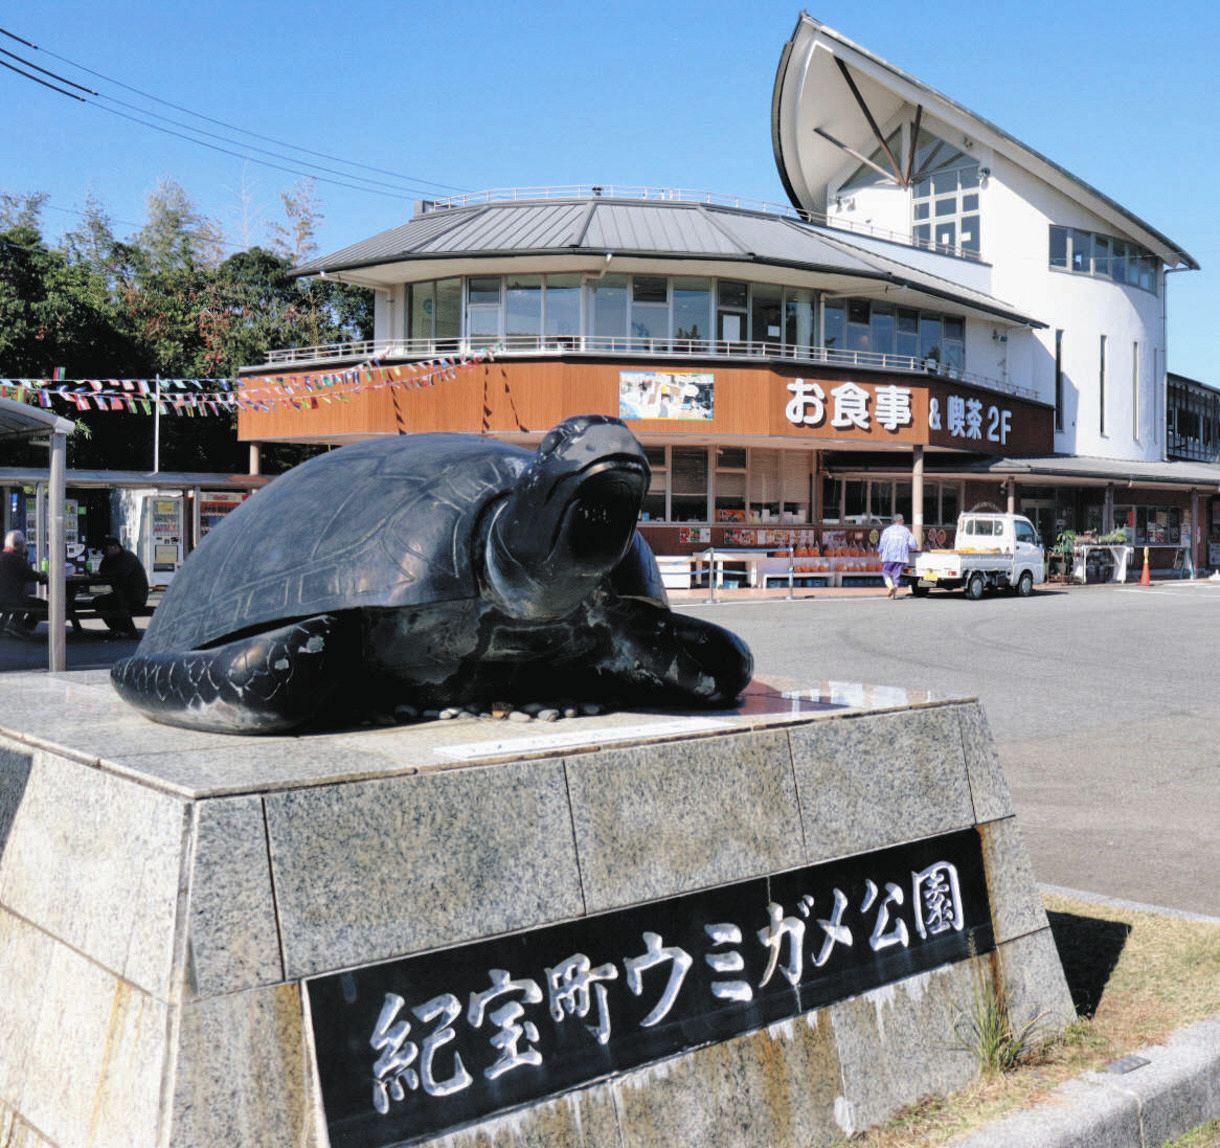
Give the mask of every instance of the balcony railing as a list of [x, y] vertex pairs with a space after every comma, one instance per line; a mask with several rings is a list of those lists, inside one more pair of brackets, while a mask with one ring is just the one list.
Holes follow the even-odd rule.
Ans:
[[930, 240], [919, 240], [910, 235], [847, 219], [843, 216], [795, 208], [784, 204], [692, 189], [606, 184], [575, 184], [533, 187], [487, 189], [440, 199], [420, 200], [419, 211], [424, 214], [472, 206], [550, 200], [583, 200], [593, 198], [716, 206], [787, 218], [876, 238], [914, 248], [975, 261], [980, 261], [980, 253], [954, 245], [938, 244]]
[[933, 359], [823, 347], [790, 347], [778, 343], [691, 339], [554, 335], [428, 340], [359, 341], [271, 350], [265, 366], [281, 369], [311, 367], [319, 369], [377, 362], [383, 365], [395, 362], [461, 357], [489, 349], [499, 358], [527, 358], [576, 356], [640, 358], [666, 360], [717, 359], [757, 361], [783, 361], [869, 371], [940, 376], [996, 392], [1037, 400], [1038, 394], [1030, 388], [968, 372]]

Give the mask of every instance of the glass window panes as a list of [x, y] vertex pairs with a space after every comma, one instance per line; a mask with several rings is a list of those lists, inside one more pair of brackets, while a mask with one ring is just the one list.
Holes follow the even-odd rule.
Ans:
[[435, 338], [439, 340], [457, 340], [461, 334], [461, 280], [455, 277], [437, 281], [435, 296]]
[[508, 276], [506, 284], [505, 335], [509, 338], [516, 336], [538, 336], [542, 330], [542, 276], [538, 275]]
[[921, 314], [919, 324], [919, 333], [920, 341], [919, 358], [939, 360], [941, 353], [941, 322], [938, 317]]
[[671, 450], [671, 463], [670, 478], [671, 520], [677, 522], [707, 522], [707, 498], [708, 466], [706, 449], [674, 446]]
[[747, 465], [747, 450], [743, 447], [719, 447], [716, 451], [716, 465], [718, 470], [724, 469], [731, 470], [745, 470]]
[[751, 293], [751, 340], [756, 343], [780, 343], [782, 339], [781, 314], [781, 302], [782, 290], [778, 285], [764, 284], [754, 284]]
[[632, 286], [632, 298], [634, 303], [667, 303], [667, 280], [660, 276], [634, 276]]
[[410, 339], [432, 340], [433, 336], [433, 323], [435, 311], [435, 283], [431, 281], [408, 285], [407, 308], [408, 322], [407, 334]]
[[580, 335], [580, 276], [576, 274], [556, 274], [546, 276], [545, 301], [545, 331], [547, 335]]
[[911, 310], [900, 309], [897, 314], [897, 331], [896, 354], [913, 358], [918, 356], [919, 350], [919, 319], [918, 312]]
[[607, 275], [601, 279], [590, 282], [589, 290], [592, 315], [592, 335], [599, 337], [622, 337], [626, 335], [627, 315], [627, 280], [625, 275]]
[[666, 278], [658, 276], [634, 276], [632, 286], [631, 335], [640, 339], [655, 340], [668, 338], [669, 330], [668, 282]]
[[493, 303], [497, 305], [500, 301], [501, 281], [499, 277], [473, 277], [468, 280], [468, 302], [472, 304]]
[[[916, 244], [933, 244], [976, 254], [980, 251], [979, 187], [978, 165], [968, 155], [921, 129], [916, 146], [916, 178], [912, 200], [912, 238]], [[934, 227], [927, 222], [931, 216], [936, 221]]]
[[839, 303], [825, 305], [824, 311], [824, 320], [825, 328], [823, 342], [825, 347], [829, 349], [837, 348], [842, 349], [845, 343], [845, 316], [843, 306]]
[[711, 327], [711, 294], [710, 283], [707, 279], [689, 278], [675, 278], [673, 282], [673, 335], [678, 340], [705, 340], [709, 338]]
[[815, 299], [813, 290], [789, 288], [785, 292], [785, 321], [784, 340], [787, 346], [800, 350], [808, 350], [816, 345], [815, 316]]
[[718, 283], [718, 304], [722, 307], [746, 308], [748, 296], [748, 285], [743, 282], [727, 281], [723, 280]]
[[885, 307], [874, 305], [871, 310], [870, 326], [871, 344], [871, 350], [890, 355], [894, 349], [896, 316], [892, 309]]

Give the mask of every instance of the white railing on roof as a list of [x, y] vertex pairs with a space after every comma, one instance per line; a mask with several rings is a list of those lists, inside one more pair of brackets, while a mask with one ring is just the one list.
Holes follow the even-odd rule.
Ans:
[[937, 244], [930, 240], [917, 240], [910, 235], [834, 216], [768, 201], [691, 189], [608, 184], [573, 184], [549, 186], [487, 189], [443, 198], [419, 200], [420, 213], [425, 214], [473, 206], [528, 201], [604, 199], [705, 205], [739, 210], [791, 219], [863, 235], [927, 251], [978, 261], [979, 253], [953, 245]]
[[490, 348], [497, 357], [585, 356], [642, 357], [653, 360], [721, 358], [817, 364], [858, 370], [935, 375], [993, 391], [1036, 400], [1038, 394], [1030, 388], [964, 371], [933, 359], [835, 348], [786, 346], [778, 343], [624, 336], [532, 335], [501, 338], [415, 339], [384, 341], [360, 341], [274, 350], [269, 353], [266, 365], [280, 368], [365, 363], [387, 363], [463, 356]]

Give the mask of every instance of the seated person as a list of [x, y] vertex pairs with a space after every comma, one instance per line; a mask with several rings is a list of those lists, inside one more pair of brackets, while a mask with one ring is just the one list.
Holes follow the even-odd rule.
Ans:
[[13, 633], [28, 634], [36, 628], [39, 620], [47, 617], [46, 601], [28, 594], [30, 583], [47, 583], [47, 575], [36, 570], [28, 564], [26, 540], [20, 531], [14, 530], [5, 535], [4, 548], [0, 555], [0, 624]]
[[146, 606], [149, 588], [146, 572], [136, 555], [122, 547], [117, 537], [107, 535], [103, 540], [103, 555], [98, 573], [101, 579], [110, 583], [111, 591], [95, 598], [93, 604], [113, 636], [138, 638], [139, 634], [132, 619], [132, 612]]

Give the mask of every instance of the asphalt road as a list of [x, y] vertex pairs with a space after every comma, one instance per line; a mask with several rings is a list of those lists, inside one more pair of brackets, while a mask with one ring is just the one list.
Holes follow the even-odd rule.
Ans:
[[1023, 833], [1039, 882], [1220, 917], [1220, 582], [1043, 590], [1028, 599], [989, 595], [977, 603], [956, 594], [934, 593], [925, 599], [833, 598], [680, 607], [737, 631], [753, 648], [757, 674], [815, 682], [831, 679], [920, 688], [982, 700], [995, 736]]

